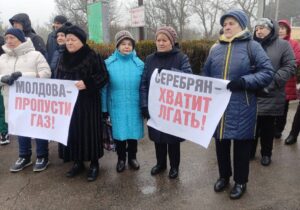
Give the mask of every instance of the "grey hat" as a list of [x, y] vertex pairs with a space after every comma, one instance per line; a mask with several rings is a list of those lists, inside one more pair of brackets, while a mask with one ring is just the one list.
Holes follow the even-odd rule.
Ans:
[[269, 28], [271, 31], [274, 27], [274, 26], [271, 20], [267, 18], [261, 18], [257, 20], [256, 23], [255, 27], [258, 26], [263, 26]]
[[119, 31], [115, 36], [115, 40], [116, 48], [118, 48], [119, 44], [123, 41], [121, 40], [128, 39], [132, 41], [133, 49], [135, 46], [135, 41], [132, 35], [129, 31], [123, 30], [121, 31]]

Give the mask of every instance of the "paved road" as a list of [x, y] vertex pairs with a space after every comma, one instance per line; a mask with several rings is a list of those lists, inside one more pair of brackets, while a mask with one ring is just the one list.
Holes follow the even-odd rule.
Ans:
[[[85, 173], [73, 179], [66, 178], [64, 174], [71, 167], [72, 163], [63, 163], [57, 157], [57, 146], [55, 142], [50, 142], [51, 164], [46, 171], [39, 173], [34, 173], [31, 166], [21, 172], [14, 174], [10, 173], [8, 169], [17, 156], [17, 145], [15, 140], [9, 145], [0, 147], [0, 210], [15, 209], [25, 210], [46, 209], [70, 209], [74, 210], [89, 209], [161, 209], [165, 210], [188, 209], [214, 210], [225, 209], [277, 210], [288, 209], [300, 209], [300, 148], [299, 143], [292, 146], [285, 146], [282, 140], [275, 140], [272, 163], [269, 167], [260, 166], [260, 159], [257, 155], [255, 160], [251, 162], [250, 175], [247, 191], [241, 200], [233, 201], [228, 197], [229, 189], [224, 192], [218, 193], [213, 192], [213, 185], [218, 176], [214, 145], [213, 141], [207, 150], [191, 142], [183, 142], [181, 150], [182, 154], [179, 179], [173, 180], [168, 179], [168, 171], [155, 177], [150, 175], [150, 169], [155, 163], [155, 156], [153, 143], [146, 138], [139, 144], [138, 158], [142, 167], [137, 171], [126, 169], [121, 175], [114, 170], [117, 160], [115, 152], [106, 152], [104, 157], [100, 161], [101, 166], [99, 178], [94, 183], [87, 183]], [[287, 128], [283, 135], [283, 139], [287, 135], [297, 103], [293, 103], [291, 107]]]

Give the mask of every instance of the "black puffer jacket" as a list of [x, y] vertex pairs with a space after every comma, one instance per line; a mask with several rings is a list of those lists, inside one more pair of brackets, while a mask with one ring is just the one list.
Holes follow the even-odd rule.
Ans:
[[288, 80], [295, 74], [296, 64], [294, 53], [290, 45], [286, 40], [280, 39], [278, 35], [279, 27], [276, 21], [272, 21], [274, 27], [271, 32], [268, 36], [262, 39], [258, 38], [254, 32], [254, 40], [258, 41], [262, 46], [270, 59], [274, 70], [274, 75], [273, 80], [267, 88], [269, 94], [262, 97], [258, 97], [258, 116], [280, 116], [283, 114], [285, 105], [285, 85]]
[[45, 44], [42, 38], [38, 35], [36, 33], [32, 28], [31, 26], [31, 22], [28, 15], [24, 13], [20, 13], [15, 15], [11, 18], [9, 20], [12, 26], [13, 26], [13, 23], [16, 22], [20, 23], [23, 27], [23, 31], [25, 35], [25, 36], [30, 38], [36, 50], [37, 51], [41, 52], [47, 60], [47, 53]]
[[[168, 52], [156, 52], [150, 55], [146, 58], [144, 70], [141, 81], [140, 91], [141, 107], [148, 107], [148, 96], [149, 88], [151, 77], [153, 73], [156, 68], [161, 68], [165, 69], [178, 71], [186, 73], [193, 73], [187, 55], [183, 54], [179, 49], [175, 47], [172, 51]], [[162, 132], [151, 127], [148, 127], [149, 138], [153, 141], [157, 143], [166, 143], [170, 144], [178, 142], [184, 141], [184, 139]]]

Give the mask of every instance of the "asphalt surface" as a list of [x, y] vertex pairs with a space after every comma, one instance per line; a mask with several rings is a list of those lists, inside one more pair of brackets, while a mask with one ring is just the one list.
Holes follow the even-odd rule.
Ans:
[[[85, 209], [155, 209], [171, 210], [184, 209], [188, 210], [193, 209], [207, 210], [232, 209], [267, 210], [300, 209], [300, 143], [289, 146], [284, 145], [283, 140], [275, 140], [271, 166], [265, 167], [261, 166], [258, 151], [255, 160], [251, 161], [249, 181], [246, 192], [240, 200], [229, 200], [229, 194], [230, 188], [220, 193], [214, 193], [213, 185], [218, 177], [218, 171], [215, 152], [214, 141], [211, 142], [208, 149], [187, 141], [181, 144], [181, 153], [180, 176], [174, 180], [168, 179], [168, 170], [156, 176], [150, 176], [150, 170], [155, 164], [155, 153], [153, 144], [146, 136], [139, 144], [138, 159], [141, 165], [140, 170], [134, 171], [128, 168], [122, 173], [117, 173], [115, 168], [117, 159], [116, 153], [106, 151], [104, 156], [100, 161], [100, 173], [98, 179], [94, 182], [87, 182], [85, 173], [73, 178], [66, 178], [65, 174], [73, 163], [63, 163], [57, 156], [57, 143], [50, 142], [50, 164], [47, 170], [39, 173], [33, 172], [31, 166], [18, 173], [13, 174], [9, 172], [9, 167], [17, 158], [17, 143], [14, 139], [9, 145], [0, 147], [0, 210], [16, 209], [20, 210], [51, 209], [59, 210], [64, 209], [80, 210]], [[283, 139], [287, 136], [297, 104], [297, 102], [290, 105], [288, 124], [283, 134]], [[35, 150], [31, 159], [35, 162]], [[235, 182], [231, 180], [231, 188]]]

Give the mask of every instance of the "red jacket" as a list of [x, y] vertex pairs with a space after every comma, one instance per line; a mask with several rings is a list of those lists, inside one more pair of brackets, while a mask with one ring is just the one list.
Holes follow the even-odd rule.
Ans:
[[[286, 20], [279, 20], [278, 23], [280, 24], [284, 24], [287, 28], [287, 35], [284, 39], [288, 41], [290, 44], [294, 52], [295, 58], [296, 58], [297, 68], [300, 66], [300, 45], [296, 40], [292, 40], [290, 37], [291, 31], [291, 27], [288, 21]], [[297, 80], [297, 71], [295, 75], [286, 83], [285, 89], [286, 95], [286, 100], [296, 100], [297, 98], [297, 92], [296, 88]]]

